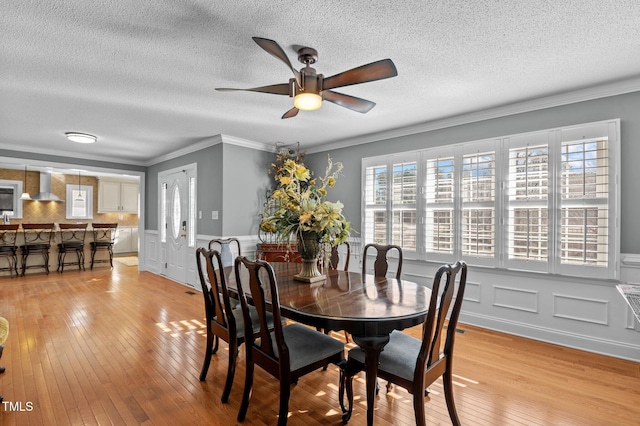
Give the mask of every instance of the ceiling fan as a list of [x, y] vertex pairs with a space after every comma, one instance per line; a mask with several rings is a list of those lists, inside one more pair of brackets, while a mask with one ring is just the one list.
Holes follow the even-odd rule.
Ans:
[[309, 47], [303, 47], [298, 50], [298, 60], [305, 66], [298, 71], [292, 65], [286, 54], [279, 44], [273, 40], [257, 37], [252, 38], [263, 49], [286, 64], [295, 75], [288, 83], [276, 84], [245, 89], [227, 88], [215, 88], [219, 91], [247, 91], [283, 95], [287, 95], [294, 98], [294, 107], [283, 115], [282, 119], [290, 118], [296, 116], [300, 110], [312, 110], [319, 109], [323, 100], [328, 101], [340, 106], [362, 113], [368, 113], [376, 104], [370, 101], [333, 91], [336, 88], [379, 80], [397, 76], [397, 71], [393, 62], [389, 59], [381, 60], [348, 70], [330, 77], [325, 78], [322, 74], [317, 74], [315, 69], [310, 66], [317, 61], [317, 51]]

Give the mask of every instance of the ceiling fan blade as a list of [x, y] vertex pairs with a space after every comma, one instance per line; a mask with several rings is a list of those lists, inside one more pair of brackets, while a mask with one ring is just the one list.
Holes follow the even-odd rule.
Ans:
[[265, 93], [283, 95], [289, 95], [290, 90], [290, 86], [287, 82], [282, 84], [278, 84], [266, 86], [262, 86], [253, 88], [242, 89], [234, 88], [217, 88], [214, 90], [221, 91], [248, 91]]
[[295, 117], [298, 114], [299, 110], [298, 108], [294, 107], [286, 112], [281, 118], [283, 119]]
[[301, 83], [300, 73], [293, 67], [289, 59], [284, 51], [277, 42], [272, 40], [258, 37], [252, 37], [253, 40], [262, 48], [270, 54], [284, 62], [291, 70], [296, 78], [297, 83], [300, 85]]
[[384, 79], [397, 76], [397, 70], [391, 59], [385, 59], [348, 70], [327, 78], [323, 79], [323, 89], [327, 90], [339, 87], [368, 82]]
[[362, 113], [366, 113], [372, 109], [376, 104], [376, 103], [363, 99], [340, 93], [332, 91], [324, 90], [322, 94], [323, 99], [343, 107]]

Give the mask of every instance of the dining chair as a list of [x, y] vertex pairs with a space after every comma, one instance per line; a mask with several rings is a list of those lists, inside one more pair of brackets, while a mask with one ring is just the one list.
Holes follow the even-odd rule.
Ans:
[[[210, 240], [208, 244], [209, 250], [216, 250], [220, 253], [223, 269], [225, 273], [225, 277], [228, 280], [233, 271], [235, 258], [242, 255], [241, 246], [240, 241], [236, 238], [232, 237], [230, 238], [215, 238]], [[232, 306], [239, 307], [239, 301], [231, 296]]]
[[[337, 270], [340, 266], [342, 260], [344, 260], [342, 267], [343, 271], [348, 271], [351, 252], [350, 244], [345, 241], [345, 242], [335, 246], [332, 246], [330, 254], [328, 268], [332, 270]], [[345, 247], [346, 251], [343, 257], [341, 257], [340, 248]]]
[[[94, 263], [104, 263], [109, 262], [110, 266], [113, 267], [113, 247], [115, 240], [118, 223], [92, 223], [92, 227], [93, 241], [90, 242], [91, 258], [90, 269], [93, 269]], [[108, 259], [100, 259], [96, 260], [95, 257], [98, 251], [106, 251], [108, 254]]]
[[230, 237], [232, 238], [215, 238], [210, 240], [208, 244], [209, 250], [215, 249], [220, 253], [223, 265], [233, 268], [234, 262], [235, 257], [242, 255], [240, 241], [236, 238]]
[[[466, 285], [467, 267], [465, 261], [459, 261], [452, 265], [443, 265], [437, 271], [433, 282], [428, 314], [422, 329], [422, 339], [418, 339], [399, 331], [392, 332], [388, 343], [380, 355], [377, 376], [406, 389], [412, 395], [416, 425], [425, 426], [425, 396], [428, 392], [428, 387], [441, 376], [443, 379], [444, 393], [450, 418], [454, 425], [460, 425], [454, 402], [452, 376], [453, 353], [457, 326]], [[351, 416], [353, 408], [353, 376], [365, 368], [365, 355], [363, 349], [355, 348], [349, 351], [347, 363], [341, 370], [340, 395], [339, 399], [343, 410], [343, 423], [347, 423]], [[348, 401], [347, 407], [343, 404], [345, 388]]]
[[402, 270], [403, 260], [402, 248], [396, 245], [383, 245], [371, 243], [364, 246], [362, 264], [362, 276], [366, 275], [366, 266], [368, 250], [373, 247], [376, 251], [376, 259], [374, 262], [374, 276], [379, 277], [385, 277], [389, 269], [388, 256], [389, 251], [396, 250], [398, 254], [398, 264], [396, 272], [396, 279], [400, 279]]
[[0, 224], [0, 258], [6, 258], [8, 265], [5, 267], [0, 267], [0, 271], [9, 271], [12, 278], [14, 275], [18, 276], [17, 263], [17, 249], [16, 242], [18, 230], [20, 225], [18, 224]]
[[[22, 268], [21, 275], [24, 276], [27, 269], [34, 268], [44, 268], [47, 274], [49, 273], [49, 252], [54, 233], [54, 223], [22, 223], [24, 245], [20, 245], [21, 255], [21, 260]], [[33, 254], [40, 254], [42, 257], [42, 263], [37, 263], [30, 265], [27, 264], [28, 258]]]
[[[325, 366], [329, 362], [337, 364], [344, 360], [344, 344], [333, 338], [303, 325], [294, 323], [283, 326], [277, 284], [274, 271], [270, 264], [262, 260], [251, 261], [245, 257], [238, 257], [235, 261], [236, 284], [245, 321], [245, 335], [250, 334], [252, 322], [257, 320], [250, 316], [248, 296], [255, 307], [260, 330], [258, 337], [249, 338], [246, 342], [246, 372], [243, 396], [237, 420], [243, 422], [246, 416], [252, 392], [254, 369], [256, 364], [279, 381], [280, 396], [278, 426], [287, 425], [289, 400], [292, 384], [296, 384], [300, 377]], [[268, 330], [268, 314], [269, 309], [272, 313], [274, 327], [272, 332]]]
[[[87, 223], [59, 223], [60, 233], [60, 243], [57, 245], [58, 249], [58, 264], [57, 271], [63, 272], [65, 266], [78, 265], [78, 269], [85, 270], [84, 261], [85, 257], [84, 252]], [[67, 253], [76, 253], [76, 261], [65, 262], [65, 260]]]
[[[332, 245], [330, 255], [328, 261], [328, 269], [333, 270], [338, 270], [341, 264], [340, 247], [344, 246], [346, 248], [346, 252], [343, 257], [344, 261], [342, 267], [344, 271], [348, 271], [351, 251], [349, 242], [345, 242], [335, 246]], [[350, 340], [348, 333], [344, 331], [345, 340], [348, 344]], [[325, 334], [328, 334], [329, 330], [324, 330]]]
[[[196, 250], [197, 267], [203, 291], [206, 318], [207, 338], [204, 362], [200, 374], [200, 381], [205, 381], [212, 357], [217, 351], [220, 338], [229, 344], [229, 357], [226, 381], [223, 390], [221, 400], [224, 404], [228, 401], [234, 378], [237, 358], [239, 347], [245, 340], [244, 319], [241, 308], [235, 306], [230, 300], [225, 274], [219, 274], [223, 269], [223, 261], [220, 253], [215, 250], [208, 250], [202, 247]], [[268, 328], [273, 328], [273, 317], [269, 314], [267, 318], [267, 324]], [[255, 308], [251, 308], [251, 317], [256, 317]], [[205, 277], [205, 269], [208, 281]], [[204, 269], [202, 262], [205, 262]], [[257, 329], [252, 332], [257, 333]]]

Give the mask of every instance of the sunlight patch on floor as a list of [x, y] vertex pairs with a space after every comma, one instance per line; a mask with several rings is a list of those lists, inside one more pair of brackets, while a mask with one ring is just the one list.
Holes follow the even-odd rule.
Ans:
[[461, 380], [468, 382], [472, 384], [479, 384], [479, 382], [475, 380], [461, 376], [454, 374], [452, 376]]

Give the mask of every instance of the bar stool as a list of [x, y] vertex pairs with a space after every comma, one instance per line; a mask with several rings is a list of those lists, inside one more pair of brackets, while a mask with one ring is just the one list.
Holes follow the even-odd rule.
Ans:
[[0, 224], [0, 258], [6, 258], [8, 263], [8, 267], [0, 267], [0, 271], [10, 271], [10, 276], [13, 277], [14, 273], [18, 277], [17, 264], [17, 251], [16, 240], [19, 224]]
[[[93, 240], [90, 244], [91, 252], [91, 262], [90, 269], [93, 269], [94, 263], [104, 263], [109, 262], [111, 267], [113, 267], [112, 258], [113, 260], [113, 246], [116, 234], [117, 223], [92, 223], [93, 233]], [[96, 252], [101, 251], [107, 251], [109, 255], [108, 259], [95, 260]]]
[[[63, 272], [65, 265], [78, 265], [78, 269], [85, 270], [84, 263], [84, 250], [86, 231], [88, 224], [86, 223], [66, 224], [62, 223], [59, 224], [61, 241], [58, 245], [58, 271]], [[68, 252], [75, 252], [77, 257], [76, 261], [65, 262], [65, 257]]]
[[[49, 272], [49, 251], [51, 246], [51, 242], [54, 234], [54, 223], [36, 223], [32, 224], [22, 224], [24, 239], [24, 245], [20, 246], [22, 257], [22, 276], [24, 276], [26, 269], [35, 268], [45, 268], [47, 275]], [[32, 254], [41, 254], [43, 262], [38, 264], [31, 265], [27, 266], [27, 259]]]

